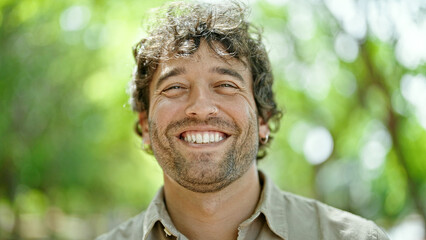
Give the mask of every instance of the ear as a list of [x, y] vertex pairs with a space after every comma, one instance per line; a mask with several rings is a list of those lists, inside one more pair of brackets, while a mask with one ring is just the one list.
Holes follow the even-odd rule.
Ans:
[[142, 139], [144, 144], [150, 145], [149, 127], [148, 120], [147, 112], [145, 111], [139, 113], [139, 123], [142, 133]]
[[269, 126], [267, 122], [265, 122], [263, 118], [259, 116], [258, 120], [259, 128], [259, 138], [262, 139], [266, 139], [266, 142], [269, 137], [270, 133], [270, 131]]

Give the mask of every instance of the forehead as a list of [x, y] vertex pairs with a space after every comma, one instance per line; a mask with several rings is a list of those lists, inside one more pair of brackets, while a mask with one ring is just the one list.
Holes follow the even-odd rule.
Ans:
[[244, 74], [244, 78], [248, 81], [251, 80], [251, 71], [249, 65], [247, 62], [246, 58], [242, 58], [238, 59], [232, 56], [226, 52], [223, 46], [219, 43], [213, 43], [211, 48], [206, 41], [201, 41], [201, 42], [197, 50], [192, 54], [178, 57], [170, 56], [164, 60], [160, 61], [154, 74], [152, 80], [156, 81], [163, 72], [168, 71], [174, 68], [179, 67], [188, 68], [187, 70], [193, 71], [198, 70], [203, 71], [210, 69], [210, 68], [221, 67], [229, 68], [239, 72], [240, 74]]
[[[194, 57], [207, 57], [205, 56], [216, 57], [224, 61], [239, 61], [246, 65], [246, 59], [243, 57], [242, 59], [234, 57], [235, 52], [230, 53], [229, 51], [232, 47], [220, 42], [216, 40], [209, 40], [202, 38], [199, 40], [189, 40], [185, 41], [180, 45], [172, 47], [176, 50], [164, 55], [168, 55], [168, 59], [176, 59], [176, 60]], [[179, 55], [179, 57], [175, 56]]]

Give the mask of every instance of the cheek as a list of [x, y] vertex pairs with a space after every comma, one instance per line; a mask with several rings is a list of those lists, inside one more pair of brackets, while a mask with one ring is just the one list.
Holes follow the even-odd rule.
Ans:
[[175, 102], [167, 101], [158, 101], [151, 105], [150, 112], [150, 120], [156, 124], [160, 131], [161, 131], [166, 128], [169, 123], [175, 120], [182, 114], [179, 114], [183, 111], [180, 105]]
[[223, 105], [224, 111], [226, 111], [226, 114], [230, 116], [237, 122], [242, 126], [247, 127], [247, 125], [252, 124], [252, 121], [257, 118], [256, 110], [255, 105], [256, 104], [252, 103], [245, 98], [241, 98], [236, 101], [235, 98], [233, 102], [230, 102]]

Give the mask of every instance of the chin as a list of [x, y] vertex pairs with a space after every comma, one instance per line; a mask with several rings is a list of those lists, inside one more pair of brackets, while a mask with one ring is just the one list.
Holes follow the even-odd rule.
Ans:
[[235, 169], [231, 166], [222, 167], [214, 166], [207, 166], [205, 165], [192, 168], [188, 168], [181, 172], [174, 180], [178, 183], [183, 187], [191, 191], [195, 192], [206, 193], [211, 192], [215, 192], [219, 191], [228, 186], [233, 182], [241, 176], [234, 171]]
[[230, 184], [234, 181], [230, 179], [226, 179], [222, 181], [216, 182], [209, 182], [211, 183], [204, 182], [200, 182], [196, 179], [193, 178], [188, 181], [185, 179], [177, 179], [177, 182], [183, 187], [191, 191], [201, 193], [208, 193], [217, 192], [221, 190], [230, 185]]

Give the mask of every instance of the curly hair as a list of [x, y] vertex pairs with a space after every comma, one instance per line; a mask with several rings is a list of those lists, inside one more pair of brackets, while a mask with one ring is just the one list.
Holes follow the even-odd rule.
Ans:
[[[277, 131], [282, 113], [277, 107], [272, 89], [273, 79], [269, 59], [261, 38], [261, 31], [246, 20], [247, 9], [243, 4], [234, 1], [225, 5], [221, 4], [177, 2], [170, 3], [155, 11], [155, 15], [148, 24], [148, 36], [137, 43], [133, 49], [133, 53], [136, 65], [129, 87], [130, 103], [134, 111], [138, 112], [149, 111], [149, 85], [160, 61], [164, 61], [168, 59], [187, 57], [196, 52], [202, 39], [219, 57], [231, 56], [250, 67], [253, 81], [253, 92], [258, 112], [264, 121], [268, 123], [271, 132]], [[266, 144], [260, 144], [257, 159], [263, 158], [266, 154]], [[141, 136], [141, 132], [136, 126], [136, 132]]]

